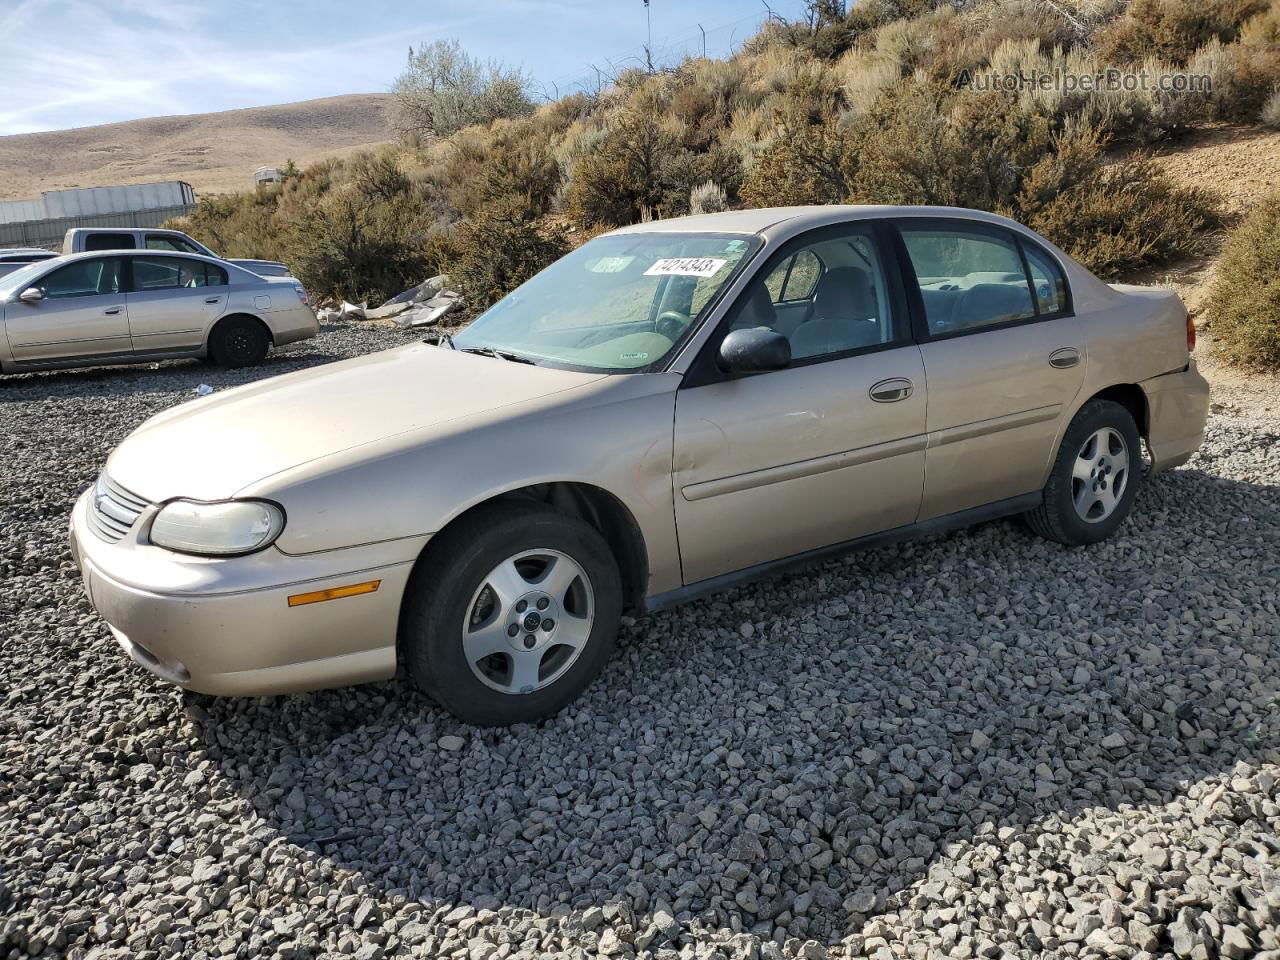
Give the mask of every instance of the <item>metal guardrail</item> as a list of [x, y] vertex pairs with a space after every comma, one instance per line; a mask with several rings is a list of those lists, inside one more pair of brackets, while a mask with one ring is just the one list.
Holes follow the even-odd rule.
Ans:
[[194, 205], [182, 205], [133, 212], [95, 215], [0, 224], [0, 247], [41, 247], [60, 250], [67, 229], [87, 227], [100, 228], [133, 228], [160, 227], [167, 219], [186, 215], [195, 209]]

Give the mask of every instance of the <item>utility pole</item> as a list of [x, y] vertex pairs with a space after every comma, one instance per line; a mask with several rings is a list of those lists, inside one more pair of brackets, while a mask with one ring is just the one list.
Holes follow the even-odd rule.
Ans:
[[651, 15], [650, 0], [644, 0], [644, 5], [646, 14], [647, 30], [647, 44], [645, 50], [647, 67], [650, 74], [654, 74], [654, 68], [652, 56], [652, 36]]
[[699, 22], [698, 27], [701, 33], [702, 58], [706, 60], [706, 32], [702, 25]]

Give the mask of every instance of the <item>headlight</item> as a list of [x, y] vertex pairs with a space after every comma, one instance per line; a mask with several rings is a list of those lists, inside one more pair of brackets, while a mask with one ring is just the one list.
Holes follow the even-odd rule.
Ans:
[[285, 522], [283, 511], [275, 504], [256, 500], [237, 500], [217, 502], [202, 502], [190, 500], [174, 500], [163, 506], [152, 521], [149, 538], [153, 544], [182, 553], [213, 556], [235, 555], [255, 552], [269, 546], [283, 530]]

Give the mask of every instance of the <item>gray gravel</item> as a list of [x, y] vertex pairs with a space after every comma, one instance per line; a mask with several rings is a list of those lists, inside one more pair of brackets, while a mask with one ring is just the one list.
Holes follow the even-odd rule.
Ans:
[[499, 732], [463, 727], [402, 681], [296, 697], [233, 701], [183, 695], [127, 662], [85, 601], [64, 540], [68, 506], [114, 445], [149, 414], [191, 397], [198, 383], [224, 386], [411, 339], [401, 330], [338, 325], [250, 373], [226, 373], [194, 363], [36, 375], [0, 380], [0, 957], [450, 957], [491, 960], [513, 957], [1119, 957], [1280, 957], [1280, 614], [1280, 449], [1274, 423], [1216, 415], [1202, 456], [1142, 489], [1135, 515], [1109, 544], [1071, 551], [1037, 540], [1013, 521], [858, 555], [625, 625], [619, 656], [582, 700], [549, 722]]

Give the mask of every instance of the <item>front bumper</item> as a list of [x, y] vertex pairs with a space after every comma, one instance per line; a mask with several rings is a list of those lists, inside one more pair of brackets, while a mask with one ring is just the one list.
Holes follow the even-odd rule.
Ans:
[[[396, 639], [400, 602], [422, 538], [293, 557], [274, 548], [245, 557], [218, 559], [184, 557], [147, 544], [141, 534], [149, 517], [143, 516], [119, 544], [101, 540], [87, 526], [88, 492], [74, 506], [71, 523], [71, 547], [91, 602], [126, 652], [155, 675], [198, 692], [221, 695], [256, 695], [294, 692], [387, 679], [396, 671]], [[379, 579], [377, 592], [290, 607], [288, 597]]]
[[1185, 369], [1155, 377], [1140, 384], [1147, 399], [1148, 415], [1148, 440], [1152, 461], [1152, 472], [1160, 472], [1182, 465], [1198, 450], [1204, 439], [1210, 400], [1209, 387], [1192, 358]]

